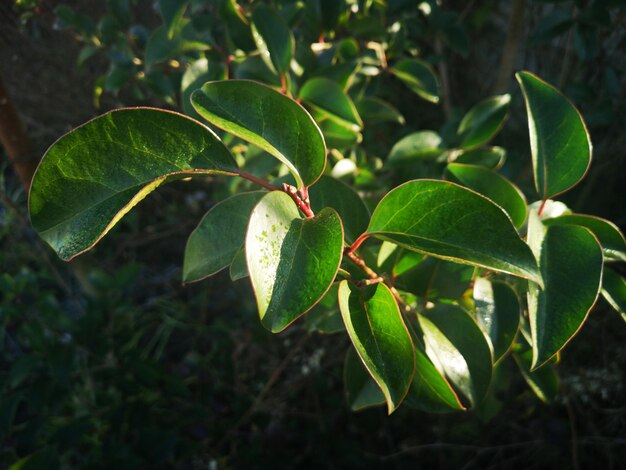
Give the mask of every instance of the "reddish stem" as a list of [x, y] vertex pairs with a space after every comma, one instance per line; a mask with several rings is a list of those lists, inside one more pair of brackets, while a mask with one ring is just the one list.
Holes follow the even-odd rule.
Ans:
[[[296, 204], [301, 212], [308, 218], [314, 217], [314, 213], [311, 208], [308, 199], [308, 197], [304, 200], [299, 196], [296, 188], [284, 182], [281, 189], [288, 194], [293, 200]], [[307, 192], [304, 189], [303, 192]]]
[[353, 244], [346, 248], [345, 253], [347, 255], [357, 250], [364, 241], [368, 238], [369, 238], [369, 234], [363, 233], [353, 242]]
[[547, 203], [547, 199], [543, 199], [543, 200], [538, 212], [538, 216], [541, 216], [545, 207], [546, 203]]
[[237, 175], [254, 183], [271, 191], [281, 190], [277, 187], [251, 174], [241, 170], [237, 170], [232, 172], [237, 174]]

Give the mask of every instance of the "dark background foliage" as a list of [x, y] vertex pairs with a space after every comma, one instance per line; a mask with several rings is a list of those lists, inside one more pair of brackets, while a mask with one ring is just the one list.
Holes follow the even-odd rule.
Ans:
[[[0, 465], [3, 469], [21, 461], [25, 468], [286, 468], [316, 466], [335, 468], [381, 467], [386, 468], [620, 468], [626, 455], [625, 332], [622, 320], [601, 300], [563, 355], [559, 397], [550, 405], [542, 404], [508, 363], [500, 369], [493, 386], [497, 400], [489, 409], [451, 415], [430, 414], [403, 407], [389, 418], [382, 407], [353, 414], [344, 402], [342, 366], [349, 339], [344, 336], [309, 334], [299, 325], [275, 336], [261, 328], [247, 279], [232, 284], [226, 272], [193, 286], [180, 286], [180, 267], [186, 237], [214, 199], [212, 186], [203, 182], [175, 183], [150, 196], [96, 250], [68, 265], [57, 259], [31, 229], [26, 214], [26, 194], [3, 157], [0, 216]], [[594, 161], [587, 180], [563, 199], [578, 212], [599, 214], [625, 227], [626, 143], [626, 10], [615, 2], [526, 2], [515, 69], [527, 68], [560, 87], [579, 106], [589, 126], [594, 144]], [[59, 30], [54, 1], [0, 3], [0, 75], [38, 155], [65, 132], [105, 110], [124, 105], [149, 104], [172, 108], [156, 92], [139, 97], [124, 87], [102, 94], [99, 109], [93, 105], [93, 85], [110, 67], [106, 57], [96, 55], [78, 68], [75, 63], [81, 47], [74, 31]], [[407, 118], [406, 126], [389, 134], [373, 130], [363, 142], [385, 154], [402, 133], [457, 121], [475, 102], [492, 95], [498, 66], [509, 24], [510, 2], [449, 2], [444, 5], [458, 16], [469, 43], [452, 42], [442, 53], [426, 40], [425, 55], [444, 54], [448, 93], [443, 107], [418, 102], [400, 87], [384, 91]], [[511, 151], [505, 172], [532, 194], [525, 116], [520, 93], [514, 92], [510, 119], [498, 140]], [[152, 29], [161, 23], [150, 2], [139, 1], [133, 9], [137, 21]], [[71, 7], [96, 19], [106, 14], [105, 1], [73, 1]]]

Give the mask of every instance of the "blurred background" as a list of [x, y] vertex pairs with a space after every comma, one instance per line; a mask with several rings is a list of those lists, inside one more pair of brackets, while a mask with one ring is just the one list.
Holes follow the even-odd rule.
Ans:
[[[231, 189], [223, 181], [197, 180], [173, 183], [152, 194], [132, 212], [94, 250], [68, 264], [61, 262], [29, 226], [26, 189], [20, 178], [57, 138], [89, 119], [117, 107], [147, 105], [192, 113], [187, 102], [191, 90], [205, 81], [234, 75], [271, 81], [237, 38], [231, 13], [245, 15], [253, 2], [221, 0], [183, 2], [6, 0], [0, 1], [0, 126], [19, 148], [19, 161], [4, 142], [0, 155], [0, 468], [289, 468], [315, 466], [326, 468], [591, 468], [622, 468], [626, 452], [626, 331], [623, 320], [601, 298], [581, 331], [562, 354], [557, 393], [541, 401], [509, 361], [498, 367], [489, 404], [478, 411], [439, 415], [403, 407], [389, 417], [383, 407], [352, 412], [345, 400], [342, 373], [348, 336], [319, 334], [300, 321], [283, 333], [274, 336], [261, 327], [248, 279], [231, 282], [228, 272], [182, 287], [181, 266], [186, 239], [206, 210]], [[495, 142], [509, 150], [503, 173], [533, 195], [526, 116], [512, 73], [527, 68], [561, 89], [581, 109], [594, 143], [594, 160], [585, 181], [561, 199], [576, 211], [605, 217], [626, 229], [626, 7], [621, 1], [444, 1], [439, 3], [377, 0], [336, 2], [341, 7], [331, 27], [312, 25], [308, 7], [326, 12], [334, 2], [271, 1], [295, 30], [297, 49], [331, 48], [332, 54], [349, 55], [347, 42], [338, 53], [333, 47], [343, 38], [353, 38], [360, 50], [377, 50], [372, 44], [386, 44], [388, 57], [360, 53], [362, 90], [375, 90], [404, 118], [395, 122], [366, 122], [354, 171], [345, 177], [365, 194], [382, 190], [377, 181], [396, 182], [381, 165], [393, 143], [413, 129], [454, 129], [469, 107], [496, 93], [512, 93], [510, 117]], [[440, 78], [443, 98], [438, 105], [415, 99], [406, 89], [378, 78], [376, 71], [393, 59], [393, 48], [414, 52], [433, 65]], [[171, 40], [166, 34], [168, 4], [190, 22], [189, 31]], [[322, 51], [315, 57], [298, 57], [302, 65], [327, 60]], [[432, 168], [411, 169], [413, 177], [428, 175]], [[197, 73], [189, 71], [204, 58], [209, 66]], [[337, 144], [341, 157], [350, 154]]]

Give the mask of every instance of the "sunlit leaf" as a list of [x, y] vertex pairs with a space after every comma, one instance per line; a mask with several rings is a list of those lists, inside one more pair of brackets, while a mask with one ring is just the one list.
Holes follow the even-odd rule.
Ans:
[[354, 131], [358, 131], [362, 128], [363, 124], [354, 104], [350, 98], [342, 89], [338, 84], [327, 78], [318, 77], [320, 78], [313, 78], [304, 83], [299, 93], [299, 98], [306, 104], [315, 108], [325, 114], [331, 119], [337, 123]]
[[454, 163], [470, 164], [477, 165], [496, 170], [503, 166], [506, 156], [506, 150], [501, 147], [493, 146], [495, 147], [484, 147], [454, 152], [450, 161]]

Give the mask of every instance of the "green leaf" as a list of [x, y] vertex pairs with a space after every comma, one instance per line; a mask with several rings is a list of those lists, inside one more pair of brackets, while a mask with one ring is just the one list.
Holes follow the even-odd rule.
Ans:
[[299, 97], [302, 101], [326, 115], [338, 124], [346, 127], [356, 132], [360, 130], [363, 126], [362, 121], [352, 101], [339, 85], [327, 78], [318, 77], [308, 80], [302, 87], [299, 93]]
[[232, 262], [229, 270], [229, 274], [232, 281], [236, 281], [244, 278], [249, 276], [247, 267], [245, 249], [243, 246], [235, 255]]
[[328, 146], [331, 148], [340, 149], [345, 149], [362, 141], [362, 135], [360, 132], [347, 128], [328, 118], [328, 116], [314, 110], [313, 114], [320, 127]]
[[525, 222], [528, 210], [526, 200], [522, 192], [511, 182], [502, 176], [495, 172], [480, 166], [464, 164], [451, 163], [447, 167], [445, 171], [446, 178], [454, 182], [458, 183], [483, 195], [490, 199], [501, 207], [510, 217], [514, 225], [518, 228], [522, 226]]
[[492, 355], [486, 339], [481, 330], [472, 318], [461, 307], [450, 304], [439, 304], [433, 309], [429, 310], [424, 314], [418, 314], [418, 321], [424, 337], [425, 350], [429, 357], [438, 368], [469, 401], [474, 408], [480, 403], [487, 393], [491, 379], [492, 369]]
[[626, 321], [626, 279], [618, 274], [614, 271], [605, 267], [603, 272], [602, 287], [602, 294], [608, 302], [617, 312], [621, 314], [622, 318]]
[[255, 41], [263, 59], [281, 76], [285, 75], [288, 72], [294, 52], [295, 44], [294, 38], [287, 24], [277, 12], [272, 8], [264, 4], [259, 4], [255, 6], [252, 14], [253, 24], [252, 32]]
[[406, 86], [419, 96], [424, 99], [433, 103], [438, 103], [440, 99], [439, 93], [439, 83], [436, 75], [431, 65], [419, 59], [410, 58], [399, 61], [390, 71], [396, 75]]
[[380, 99], [373, 97], [363, 97], [354, 102], [359, 114], [363, 119], [365, 121], [372, 124], [383, 122], [396, 122], [402, 125], [405, 123], [405, 119], [399, 111], [389, 103]]
[[237, 194], [213, 206], [205, 215], [189, 237], [185, 249], [183, 268], [183, 282], [191, 282], [200, 280], [212, 275], [231, 265], [236, 255], [244, 245], [248, 220], [253, 209], [265, 192], [253, 192]]
[[265, 195], [253, 210], [250, 220], [246, 237], [245, 248], [248, 268], [261, 320], [264, 326], [275, 333], [283, 330], [299, 317], [313, 307], [324, 295], [331, 285], [339, 268], [343, 252], [343, 230], [340, 218], [332, 208], [325, 208], [313, 218], [302, 219], [294, 202], [287, 194], [281, 191], [274, 191]]
[[326, 162], [326, 150], [322, 134], [314, 120], [298, 103], [282, 94], [264, 85], [255, 82], [243, 80], [229, 80], [227, 81], [209, 82], [192, 94], [192, 103], [197, 112], [208, 121], [230, 133], [254, 144], [276, 157], [287, 166], [294, 176], [299, 188], [313, 184], [323, 172]]
[[370, 217], [369, 212], [365, 204], [356, 192], [349, 186], [334, 178], [324, 175], [309, 189], [309, 194], [313, 211], [317, 213], [326, 207], [332, 207], [337, 211], [342, 220], [344, 226], [346, 241], [352, 242], [367, 229], [368, 222]]
[[624, 236], [616, 225], [607, 220], [594, 216], [579, 214], [570, 214], [548, 219], [543, 222], [547, 225], [576, 225], [588, 228], [597, 238], [603, 249], [604, 255], [608, 258], [617, 260], [626, 261], [626, 241]]
[[394, 278], [403, 275], [417, 267], [424, 259], [426, 255], [419, 253], [405, 250], [390, 242], [384, 241], [379, 250], [377, 260], [377, 267], [385, 272], [391, 273]]
[[450, 161], [454, 163], [470, 164], [477, 165], [496, 170], [502, 167], [506, 158], [506, 150], [501, 147], [493, 146], [495, 147], [485, 147], [467, 150], [455, 151]]
[[553, 364], [547, 364], [540, 368], [535, 370], [531, 370], [532, 358], [532, 350], [526, 346], [521, 352], [514, 351], [513, 357], [519, 368], [525, 380], [538, 398], [545, 403], [549, 403], [553, 401], [558, 394], [559, 388], [559, 380], [555, 368]]
[[211, 48], [210, 42], [196, 33], [190, 20], [182, 18], [178, 27], [180, 32], [172, 38], [168, 38], [168, 31], [166, 27], [162, 26], [154, 30], [150, 36], [145, 51], [145, 62], [148, 67], [160, 62], [180, 56], [193, 51], [203, 51]]
[[179, 28], [180, 24], [189, 1], [173, 0], [158, 0], [159, 12], [160, 13], [166, 27], [168, 39], [172, 39]]
[[529, 72], [521, 72], [515, 74], [524, 95], [527, 110], [532, 158], [536, 190], [542, 199], [549, 199], [568, 190], [579, 182], [584, 176], [591, 162], [592, 145], [582, 117], [572, 103], [555, 88]]
[[319, 303], [314, 306], [305, 316], [305, 326], [308, 331], [313, 331], [324, 334], [331, 334], [346, 330], [345, 329], [338, 306], [338, 283], [333, 283], [331, 287]]
[[352, 411], [359, 411], [366, 408], [380, 405], [385, 403], [385, 397], [380, 388], [372, 378], [358, 356], [354, 348], [350, 348], [347, 353], [344, 364], [344, 382], [346, 389], [346, 399]]
[[513, 289], [505, 283], [499, 282], [492, 282], [484, 278], [476, 278], [474, 284], [473, 295], [475, 306], [475, 317], [478, 324], [490, 340], [495, 362], [499, 361], [509, 350], [519, 327], [521, 311], [520, 301]]
[[411, 292], [421, 297], [422, 303], [444, 299], [448, 300], [457, 300], [461, 298], [470, 287], [471, 280], [474, 268], [464, 265], [453, 263], [430, 257], [426, 257], [423, 261], [418, 264], [415, 269], [397, 280], [397, 285], [402, 288]]
[[412, 382], [415, 368], [415, 358], [411, 338], [392, 293], [387, 286], [381, 283], [361, 289], [344, 280], [339, 285], [339, 306], [347, 331], [354, 346], [363, 363], [384, 394], [389, 415], [398, 407], [406, 395]]
[[380, 202], [373, 212], [367, 232], [371, 236], [392, 242], [409, 249], [452, 261], [484, 267], [517, 275], [541, 284], [541, 277], [530, 249], [519, 237], [507, 215], [487, 198], [453, 183], [434, 180], [414, 180], [399, 186], [388, 193]]
[[134, 108], [114, 111], [103, 115], [69, 132], [50, 147], [35, 173], [30, 194], [30, 215], [33, 226], [64, 260], [69, 260], [93, 247], [122, 217], [148, 194], [171, 177], [196, 174], [228, 174], [237, 167], [228, 150], [211, 130], [194, 120], [176, 113], [147, 108]]
[[529, 217], [528, 234], [528, 241], [538, 261], [544, 281], [545, 288], [541, 290], [529, 283], [528, 301], [533, 353], [532, 366], [534, 370], [549, 360], [564, 347], [577, 332], [595, 303], [600, 290], [603, 261], [602, 250], [596, 238], [587, 228], [570, 225], [545, 227], [532, 210]]
[[508, 113], [510, 102], [510, 94], [504, 94], [487, 99], [474, 106], [462, 119], [457, 132], [461, 148], [470, 148], [477, 147], [486, 143], [496, 135], [503, 125]]
[[280, 79], [272, 69], [270, 69], [260, 56], [249, 56], [238, 62], [237, 61], [234, 76], [236, 79], [251, 80], [259, 82], [278, 88], [281, 86]]
[[433, 131], [426, 130], [412, 133], [404, 137], [394, 144], [387, 158], [388, 165], [392, 166], [406, 164], [413, 164], [420, 160], [431, 160], [441, 154], [445, 150], [441, 147], [442, 141], [440, 135]]
[[191, 95], [193, 91], [199, 88], [206, 82], [210, 80], [217, 80], [225, 78], [224, 74], [225, 70], [222, 64], [208, 61], [206, 58], [201, 58], [191, 64], [185, 71], [181, 80], [181, 103], [183, 111], [188, 115], [195, 118], [201, 117], [195, 111], [191, 102]]

